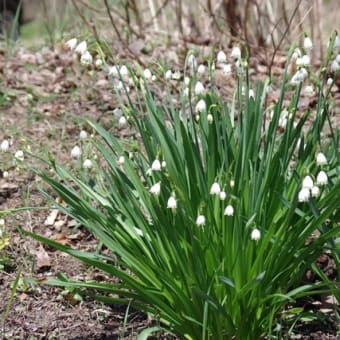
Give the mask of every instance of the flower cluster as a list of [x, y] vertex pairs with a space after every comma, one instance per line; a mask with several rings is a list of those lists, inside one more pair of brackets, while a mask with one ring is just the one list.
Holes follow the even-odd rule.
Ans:
[[81, 41], [78, 45], [78, 42], [76, 38], [72, 38], [65, 43], [66, 47], [75, 52], [75, 54], [79, 56], [81, 64], [85, 66], [88, 66], [93, 64], [93, 58], [91, 54], [88, 50], [86, 41]]
[[[305, 176], [302, 181], [302, 185], [301, 189], [298, 194], [298, 202], [308, 202], [311, 197], [318, 197], [320, 194], [320, 187], [324, 186], [328, 184], [328, 178], [327, 174], [324, 170], [320, 170], [317, 174], [315, 183], [310, 175]], [[318, 166], [323, 166], [328, 164], [327, 159], [323, 153], [319, 152], [316, 156], [316, 162]]]

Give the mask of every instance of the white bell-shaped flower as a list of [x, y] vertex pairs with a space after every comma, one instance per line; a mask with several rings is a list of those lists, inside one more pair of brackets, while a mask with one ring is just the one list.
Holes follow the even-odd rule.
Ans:
[[311, 194], [310, 189], [306, 188], [303, 188], [299, 191], [298, 196], [298, 201], [301, 202], [305, 202], [309, 201], [310, 197]]
[[216, 182], [214, 183], [213, 183], [210, 190], [210, 194], [213, 195], [219, 195], [221, 191], [220, 185]]
[[160, 193], [161, 187], [161, 183], [159, 182], [155, 184], [150, 188], [149, 192], [151, 192], [149, 193], [156, 195], [157, 197]]
[[320, 152], [320, 154], [319, 152], [316, 156], [316, 159], [317, 165], [322, 166], [322, 165], [326, 165], [328, 163], [327, 159], [324, 154]]
[[196, 224], [199, 226], [201, 226], [205, 225], [206, 221], [206, 220], [204, 215], [199, 215], [196, 220]]
[[317, 184], [322, 186], [323, 185], [327, 185], [328, 183], [328, 177], [325, 171], [320, 171], [317, 176], [316, 181]]
[[227, 205], [224, 211], [224, 215], [227, 216], [233, 216], [234, 214], [234, 209], [232, 205]]
[[170, 196], [167, 202], [167, 208], [172, 209], [176, 209], [177, 207], [177, 200], [174, 198], [176, 197]]

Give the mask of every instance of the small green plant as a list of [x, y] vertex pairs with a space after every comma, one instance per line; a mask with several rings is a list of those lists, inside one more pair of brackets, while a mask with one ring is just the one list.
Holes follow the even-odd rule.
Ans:
[[[282, 76], [280, 95], [275, 105], [268, 107], [266, 103], [268, 84], [258, 83], [255, 90], [251, 88], [248, 72], [248, 59], [241, 59], [241, 50], [234, 49], [232, 55], [236, 59], [237, 87], [231, 104], [226, 103], [214, 87], [212, 66], [210, 62], [210, 91], [197, 80], [196, 61], [192, 55], [187, 58], [187, 65], [192, 73], [186, 82], [188, 89], [177, 103], [168, 87], [168, 95], [158, 99], [151, 90], [151, 71], [130, 73], [134, 82], [135, 97], [129, 94], [124, 67], [109, 68], [109, 73], [117, 76], [115, 84], [123, 104], [118, 112], [120, 128], [130, 127], [130, 140], [121, 140], [95, 123], [88, 122], [88, 126], [99, 136], [91, 141], [96, 149], [95, 171], [83, 171], [78, 176], [51, 157], [45, 163], [54, 173], [35, 170], [65, 203], [57, 205], [60, 210], [90, 230], [113, 256], [75, 250], [38, 235], [27, 233], [36, 239], [67, 253], [119, 279], [118, 283], [80, 282], [51, 279], [48, 283], [69, 288], [87, 288], [96, 290], [95, 299], [109, 303], [123, 303], [152, 315], [162, 325], [151, 331], [162, 329], [185, 339], [255, 339], [272, 334], [278, 317], [286, 305], [302, 297], [333, 291], [335, 284], [324, 278], [315, 283], [303, 283], [302, 279], [308, 268], [312, 269], [317, 258], [327, 250], [333, 251], [337, 259], [335, 237], [339, 235], [338, 204], [340, 197], [338, 133], [330, 123], [329, 100], [332, 81], [326, 81], [327, 62], [319, 76], [317, 109], [300, 112], [298, 105], [308, 66], [299, 65], [297, 72], [291, 79], [286, 70]], [[326, 123], [333, 136], [325, 142], [321, 136]], [[78, 147], [72, 150], [72, 157], [80, 158], [83, 151]], [[218, 62], [225, 63], [225, 56], [219, 53]], [[53, 196], [43, 193], [55, 203]]]

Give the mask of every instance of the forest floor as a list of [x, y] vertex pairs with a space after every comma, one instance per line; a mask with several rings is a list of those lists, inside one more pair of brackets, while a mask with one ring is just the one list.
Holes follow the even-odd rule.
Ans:
[[[139, 312], [127, 310], [126, 306], [108, 306], [97, 302], [79, 301], [75, 292], [44, 285], [47, 278], [56, 276], [60, 272], [73, 279], [91, 279], [100, 281], [110, 279], [92, 268], [85, 266], [70, 256], [60, 253], [24, 236], [19, 232], [20, 228], [34, 232], [81, 250], [94, 251], [97, 245], [96, 239], [74, 221], [59, 213], [55, 215], [39, 191], [43, 185], [31, 171], [16, 166], [8, 155], [1, 153], [0, 158], [0, 211], [25, 207], [33, 208], [6, 216], [6, 230], [9, 234], [9, 244], [0, 253], [0, 314], [1, 318], [0, 333], [4, 339], [112, 339], [132, 338], [153, 321]], [[79, 132], [85, 128], [80, 119], [87, 118], [101, 122], [105, 127], [112, 127], [117, 123], [112, 112], [119, 105], [104, 71], [84, 72], [74, 59], [71, 53], [60, 46], [56, 50], [44, 49], [35, 52], [18, 47], [10, 57], [5, 49], [0, 50], [0, 141], [10, 139], [12, 151], [29, 148], [34, 154], [48, 149], [62, 162], [68, 162], [72, 147], [79, 142]], [[295, 339], [336, 339], [338, 326], [334, 313], [335, 304], [331, 300], [315, 298], [311, 301], [305, 301], [305, 308], [319, 315], [316, 321], [298, 322], [291, 337]], [[176, 55], [178, 46], [165, 49], [161, 47], [142, 57], [147, 65], [166, 52], [168, 58], [180, 69], [184, 59], [183, 54]], [[258, 79], [264, 79], [267, 70], [266, 59], [261, 51], [253, 51], [251, 67]], [[326, 255], [323, 259], [319, 259], [323, 269], [332, 279], [336, 276], [336, 269], [331, 258]], [[282, 73], [286, 57], [282, 51], [275, 60], [272, 73], [279, 77]], [[302, 97], [301, 106], [315, 108], [316, 98]], [[209, 46], [196, 46], [200, 55], [208, 56], [211, 51]], [[231, 92], [233, 78], [224, 89], [227, 97]], [[339, 84], [334, 89], [334, 96], [340, 102]], [[274, 91], [271, 101], [275, 101], [278, 91]], [[337, 124], [339, 128], [339, 110], [337, 109]], [[10, 174], [5, 178], [1, 175], [6, 171]], [[13, 283], [19, 278], [16, 290]], [[122, 56], [131, 60], [133, 56]]]

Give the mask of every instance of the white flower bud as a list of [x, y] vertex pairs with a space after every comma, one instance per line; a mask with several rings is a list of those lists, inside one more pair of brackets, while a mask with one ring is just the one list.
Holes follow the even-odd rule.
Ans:
[[224, 215], [227, 216], [233, 216], [234, 214], [234, 209], [232, 205], [227, 205], [224, 211]]
[[125, 161], [125, 157], [124, 156], [120, 156], [118, 159], [118, 163], [119, 165], [123, 165]]
[[201, 226], [205, 225], [206, 221], [206, 220], [204, 215], [199, 215], [196, 220], [196, 224], [199, 226]]
[[86, 139], [88, 136], [87, 132], [84, 130], [82, 130], [79, 135], [80, 139]]
[[198, 66], [197, 72], [199, 75], [203, 75], [206, 71], [206, 69], [205, 65], [201, 64]]
[[95, 64], [96, 68], [100, 68], [103, 64], [103, 63], [102, 59], [98, 58], [97, 58], [95, 62]]
[[167, 204], [167, 208], [172, 209], [176, 209], [177, 207], [177, 202], [175, 198], [175, 197], [172, 196], [168, 199]]
[[3, 174], [3, 178], [8, 178], [9, 176], [9, 172], [8, 171], [4, 171]]
[[234, 180], [230, 180], [230, 184], [229, 182], [231, 188], [234, 188], [235, 184], [235, 181]]
[[151, 192], [149, 193], [156, 195], [157, 197], [160, 193], [161, 185], [160, 185], [161, 183], [159, 182], [155, 184], [150, 188], [149, 192]]
[[87, 169], [89, 169], [93, 167], [93, 164], [91, 160], [90, 159], [86, 159], [83, 164], [83, 167]]
[[327, 175], [324, 171], [320, 171], [317, 176], [316, 180], [317, 184], [322, 186], [323, 185], [327, 185], [328, 181], [328, 179]]
[[4, 219], [0, 219], [0, 228], [3, 228], [5, 225], [5, 220]]
[[9, 141], [5, 139], [5, 141], [4, 139], [0, 146], [1, 151], [3, 152], [7, 152], [9, 149]]
[[255, 94], [253, 89], [249, 89], [249, 94], [248, 92], [249, 98], [251, 98], [255, 99]]
[[75, 158], [79, 158], [81, 154], [81, 150], [79, 146], [74, 146], [72, 150], [71, 151], [71, 157], [77, 159]]
[[224, 201], [226, 199], [227, 195], [225, 191], [221, 191], [219, 195], [220, 200]]
[[149, 69], [145, 69], [143, 73], [146, 80], [151, 80], [152, 76], [152, 74], [150, 70]]
[[251, 239], [255, 241], [258, 241], [261, 237], [261, 233], [258, 229], [254, 229], [251, 234]]
[[184, 79], [184, 84], [187, 86], [189, 86], [190, 82], [190, 78], [186, 76]]
[[125, 127], [127, 124], [127, 120], [125, 116], [121, 116], [119, 119], [118, 124], [120, 128]]
[[164, 161], [162, 161], [161, 166], [163, 168], [167, 167], [166, 166], [166, 162]]
[[170, 80], [172, 77], [172, 71], [171, 70], [167, 70], [165, 73], [165, 78], [166, 80]]
[[327, 81], [327, 86], [331, 86], [333, 82], [333, 79], [332, 78], [328, 78]]
[[299, 191], [298, 196], [298, 201], [301, 202], [307, 202], [310, 198], [310, 189], [306, 188], [303, 188]]
[[326, 165], [328, 162], [324, 154], [320, 152], [320, 154], [319, 152], [316, 156], [316, 159], [317, 165], [321, 166], [322, 165]]
[[214, 183], [213, 183], [210, 190], [210, 194], [213, 195], [219, 195], [221, 191], [220, 185], [216, 182]]
[[207, 120], [209, 124], [212, 124], [214, 119], [213, 120], [213, 115], [212, 114], [208, 114], [207, 116]]

